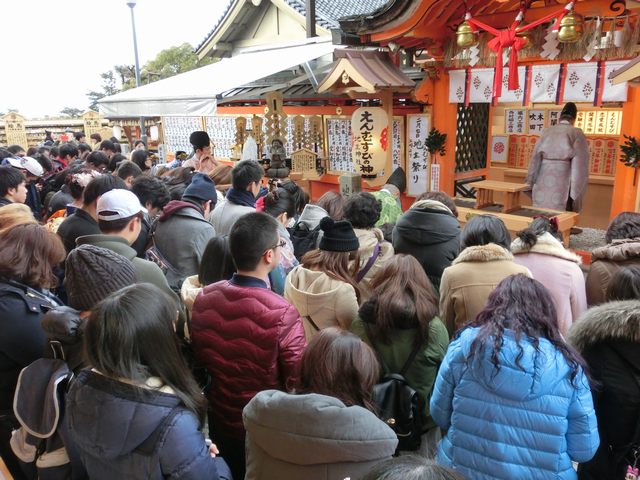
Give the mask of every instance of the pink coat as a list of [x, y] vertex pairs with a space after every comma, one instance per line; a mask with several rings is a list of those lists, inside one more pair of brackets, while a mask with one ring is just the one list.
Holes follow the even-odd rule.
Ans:
[[581, 262], [580, 257], [564, 248], [561, 242], [548, 233], [539, 236], [537, 242], [530, 250], [518, 239], [514, 240], [511, 247], [515, 262], [528, 268], [535, 279], [541, 283], [548, 289], [555, 304], [560, 332], [565, 336], [573, 323], [587, 308], [585, 285], [585, 277], [579, 266]]

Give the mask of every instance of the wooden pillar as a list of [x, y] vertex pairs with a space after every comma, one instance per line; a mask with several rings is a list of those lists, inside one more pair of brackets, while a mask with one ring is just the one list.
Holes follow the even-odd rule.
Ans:
[[440, 170], [440, 189], [450, 195], [454, 196], [455, 166], [456, 128], [457, 122], [457, 104], [449, 103], [449, 78], [448, 73], [442, 70], [438, 78], [433, 80], [432, 118], [433, 126], [441, 132], [447, 134], [447, 139], [445, 144], [446, 152], [446, 156], [438, 156], [438, 163], [441, 165]]
[[[634, 168], [624, 166], [619, 160], [620, 152], [618, 152], [618, 156], [614, 183], [613, 194], [610, 216], [610, 219], [614, 217], [619, 213], [625, 211], [636, 211], [638, 191], [640, 183], [640, 173], [639, 171], [636, 180], [636, 185], [634, 185]], [[620, 145], [625, 142], [623, 135], [637, 136], [640, 131], [640, 87], [631, 87], [628, 91], [628, 98], [623, 107]]]

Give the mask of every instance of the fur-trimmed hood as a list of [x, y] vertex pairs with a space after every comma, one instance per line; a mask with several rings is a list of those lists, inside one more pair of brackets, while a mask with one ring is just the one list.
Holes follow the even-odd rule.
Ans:
[[625, 300], [606, 303], [590, 309], [572, 326], [567, 338], [568, 342], [581, 352], [593, 345], [606, 340], [616, 340], [631, 341], [640, 343], [640, 300]]
[[564, 248], [563, 244], [549, 233], [547, 232], [537, 238], [537, 242], [530, 249], [520, 238], [516, 238], [511, 245], [511, 251], [514, 255], [530, 253], [535, 253], [553, 256], [560, 258], [579, 264], [581, 264], [582, 261], [580, 257], [574, 253]]
[[468, 247], [462, 251], [452, 264], [456, 264], [464, 262], [481, 262], [513, 260], [513, 255], [503, 247], [494, 243], [490, 243], [486, 245], [474, 246]]

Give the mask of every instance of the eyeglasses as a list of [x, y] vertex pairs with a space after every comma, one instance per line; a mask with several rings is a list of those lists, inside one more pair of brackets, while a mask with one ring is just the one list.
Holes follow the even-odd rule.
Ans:
[[275, 249], [279, 247], [281, 248], [285, 246], [286, 245], [286, 241], [282, 240], [281, 241], [274, 246], [275, 247], [270, 248], [270, 250], [273, 249]]
[[270, 250], [274, 250], [279, 247], [281, 248], [285, 246], [287, 241], [281, 240], [276, 245], [266, 250], [264, 253], [266, 253]]

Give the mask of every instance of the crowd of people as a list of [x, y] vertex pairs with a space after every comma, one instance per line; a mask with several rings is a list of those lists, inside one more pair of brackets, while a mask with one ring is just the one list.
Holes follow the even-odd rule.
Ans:
[[[553, 218], [539, 217], [513, 238], [500, 218], [490, 215], [472, 216], [461, 229], [454, 200], [442, 192], [425, 192], [403, 213], [399, 198], [405, 187], [403, 171], [396, 171], [381, 190], [344, 196], [331, 190], [313, 202], [293, 180], [264, 183], [264, 169], [257, 160], [243, 160], [230, 167], [214, 160], [206, 131], [192, 133], [193, 156], [179, 155], [171, 164], [155, 165], [142, 142], [129, 157], [119, 154], [117, 142], [101, 141], [91, 147], [81, 141], [26, 150], [16, 145], [0, 151], [0, 393], [0, 456], [15, 479], [53, 478], [334, 479], [394, 480], [540, 478], [623, 479], [640, 459], [640, 213], [624, 212], [613, 219], [607, 231], [607, 245], [596, 250], [585, 280], [580, 257], [564, 247]], [[418, 434], [408, 443], [399, 429], [400, 418], [382, 417], [381, 394], [390, 382], [412, 395], [407, 415]]]

